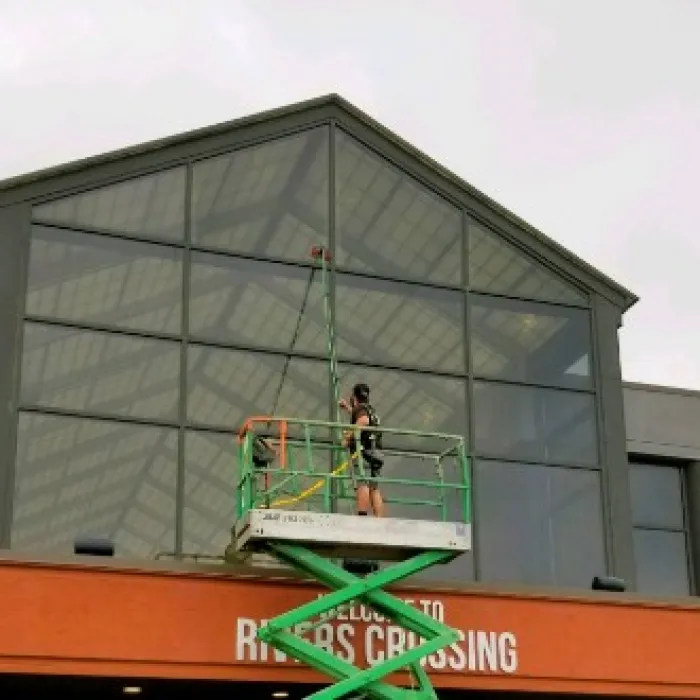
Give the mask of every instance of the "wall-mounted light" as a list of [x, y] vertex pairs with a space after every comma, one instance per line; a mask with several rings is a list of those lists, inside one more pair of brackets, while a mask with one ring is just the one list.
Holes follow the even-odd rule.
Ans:
[[272, 697], [275, 698], [288, 698], [289, 694], [287, 691], [276, 691], [272, 693]]
[[115, 549], [113, 542], [106, 538], [102, 538], [85, 536], [78, 536], [74, 541], [74, 555], [113, 557]]
[[143, 689], [139, 686], [124, 686], [123, 689], [123, 693], [126, 695], [137, 695], [141, 693]]
[[607, 576], [601, 577], [597, 576], [593, 578], [591, 586], [593, 590], [612, 592], [626, 592], [626, 582], [622, 579], [617, 577]]

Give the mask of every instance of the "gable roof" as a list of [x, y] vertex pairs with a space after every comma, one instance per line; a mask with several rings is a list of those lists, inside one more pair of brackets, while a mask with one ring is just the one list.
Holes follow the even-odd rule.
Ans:
[[[354, 136], [361, 132], [361, 137], [382, 154], [399, 161], [405, 169], [477, 216], [534, 257], [553, 265], [582, 285], [600, 293], [624, 311], [640, 300], [638, 296], [574, 254], [409, 143], [337, 94], [331, 94], [206, 127], [178, 134], [59, 165], [0, 181], [0, 206], [44, 198], [51, 192], [53, 199], [81, 188], [102, 186], [110, 180], [121, 179], [175, 164], [184, 160], [264, 139], [269, 139], [312, 124], [334, 120]], [[95, 175], [104, 182], [94, 182]]]

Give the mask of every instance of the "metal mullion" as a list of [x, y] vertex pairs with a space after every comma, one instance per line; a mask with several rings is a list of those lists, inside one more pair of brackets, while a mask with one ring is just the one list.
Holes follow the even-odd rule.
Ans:
[[559, 385], [536, 382], [530, 382], [505, 378], [491, 377], [478, 374], [473, 377], [475, 382], [513, 386], [553, 391], [574, 394], [594, 396], [596, 392], [594, 388], [576, 387], [570, 387]]
[[[49, 223], [41, 221], [36, 221], [32, 224], [45, 228], [96, 237], [101, 237], [135, 243], [141, 243], [180, 250], [188, 250], [220, 256], [227, 258], [236, 258], [261, 262], [266, 262], [292, 266], [304, 269], [308, 269], [313, 267], [312, 263], [273, 255], [259, 254], [242, 251], [237, 251], [222, 247], [181, 240], [176, 241], [167, 239], [138, 235], [137, 236], [90, 227], [76, 227], [65, 224]], [[185, 236], [191, 236], [191, 222], [185, 221]], [[186, 217], [191, 218], [191, 205], [186, 205]], [[187, 180], [188, 192], [192, 185], [190, 175]]]
[[469, 221], [466, 210], [461, 209], [462, 235], [461, 255], [464, 314], [464, 323], [465, 335], [464, 344], [466, 379], [467, 424], [466, 428], [467, 442], [466, 450], [468, 457], [470, 488], [470, 504], [472, 539], [472, 571], [474, 580], [478, 582], [480, 568], [477, 542], [479, 525], [478, 520], [478, 505], [476, 497], [476, 491], [477, 471], [475, 467], [476, 452], [475, 447], [474, 404], [474, 376], [472, 356], [472, 334], [469, 283]]
[[381, 370], [392, 371], [437, 378], [441, 378], [463, 380], [467, 376], [465, 372], [452, 372], [444, 370], [435, 370], [422, 366], [394, 364], [389, 364], [371, 360], [344, 357], [339, 355], [338, 360], [338, 364], [349, 365], [355, 367], [364, 367]]
[[526, 457], [519, 457], [512, 455], [499, 455], [494, 453], [482, 452], [475, 450], [473, 454], [473, 459], [480, 461], [485, 461], [528, 466], [539, 466], [577, 470], [584, 470], [601, 473], [603, 468], [598, 464], [594, 464], [578, 462], [570, 462], [558, 460], [535, 459]]
[[[338, 335], [336, 324], [336, 283], [337, 277], [336, 254], [337, 250], [336, 209], [337, 184], [336, 179], [336, 123], [333, 118], [329, 123], [328, 130], [328, 246], [331, 257], [328, 276], [330, 315], [333, 335], [336, 341], [336, 352]], [[330, 371], [330, 358], [328, 358], [329, 366], [329, 384], [328, 388], [329, 396], [329, 420], [339, 422], [339, 407], [335, 405], [335, 398], [333, 388], [333, 381]], [[330, 486], [330, 512], [338, 512], [338, 484], [337, 480], [332, 480]], [[330, 473], [335, 466], [333, 462], [333, 451], [329, 449], [328, 460], [328, 469]], [[340, 358], [336, 355], [337, 366], [340, 367]]]
[[573, 301], [561, 301], [549, 300], [541, 298], [494, 292], [477, 288], [469, 288], [469, 292], [474, 295], [485, 297], [493, 297], [499, 299], [524, 302], [575, 310], [584, 310], [588, 311], [592, 308], [591, 304], [583, 302], [578, 303]]
[[400, 277], [369, 271], [360, 271], [342, 266], [336, 266], [336, 273], [353, 277], [398, 283], [398, 284], [422, 287], [432, 289], [456, 292], [460, 292], [464, 290], [461, 285], [447, 284], [410, 276], [404, 276]]
[[48, 317], [32, 314], [25, 314], [24, 319], [25, 323], [30, 323], [89, 332], [106, 333], [144, 339], [148, 339], [179, 342], [180, 336], [172, 333], [153, 331], [149, 331], [119, 326], [111, 324], [103, 324], [86, 321], [78, 321], [53, 317]]
[[538, 298], [492, 292], [475, 288], [469, 288], [470, 296], [482, 299], [491, 299], [524, 303], [544, 307], [552, 307], [559, 309], [578, 311], [591, 311], [591, 306], [578, 304], [570, 302], [554, 301]]
[[305, 269], [313, 269], [313, 263], [291, 258], [285, 258], [279, 256], [231, 250], [227, 248], [198, 243], [187, 245], [188, 249], [196, 253], [202, 253], [229, 259], [238, 259], [264, 263], [270, 263]]
[[99, 412], [100, 411], [86, 411], [47, 406], [31, 403], [22, 403], [20, 402], [18, 406], [18, 412], [36, 414], [41, 414], [59, 417], [82, 419], [150, 427], [155, 427], [177, 429], [179, 425], [177, 421], [169, 421], [152, 417], [146, 418]]
[[324, 361], [328, 358], [320, 353], [315, 353], [304, 351], [290, 351], [283, 348], [270, 347], [261, 345], [241, 343], [235, 343], [203, 337], [198, 335], [191, 335], [188, 340], [188, 345], [206, 348], [239, 352], [247, 352], [257, 354], [271, 355], [281, 357], [290, 357], [312, 361]]
[[178, 415], [178, 445], [175, 500], [175, 535], [174, 550], [176, 559], [181, 559], [184, 545], [184, 519], [186, 484], [186, 435], [188, 388], [188, 354], [190, 289], [192, 254], [192, 228], [193, 166], [191, 162], [187, 166], [186, 174], [184, 211], [185, 219], [184, 241], [185, 245], [182, 258], [182, 279], [181, 302], [180, 377]]
[[691, 595], [698, 593], [696, 586], [698, 582], [695, 575], [696, 569], [693, 556], [692, 535], [690, 531], [690, 501], [688, 491], [688, 470], [687, 465], [674, 467], [679, 470], [681, 493], [681, 499], [683, 526], [681, 530], [684, 534], [685, 544], [685, 554], [689, 585]]
[[668, 526], [654, 525], [642, 523], [638, 524], [634, 522], [633, 527], [636, 530], [654, 532], [669, 532], [683, 534], [687, 537], [687, 530], [684, 525], [680, 527], [676, 526]]
[[40, 226], [47, 229], [66, 231], [73, 233], [96, 237], [96, 236], [130, 242], [161, 246], [173, 249], [183, 249], [183, 240], [174, 240], [139, 234], [129, 234], [116, 231], [92, 227], [70, 225], [65, 223], [47, 222], [46, 220], [32, 219], [32, 226]]

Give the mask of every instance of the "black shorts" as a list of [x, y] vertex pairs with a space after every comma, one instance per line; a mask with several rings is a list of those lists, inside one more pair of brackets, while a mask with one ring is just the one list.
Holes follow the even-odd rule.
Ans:
[[375, 479], [380, 476], [383, 465], [383, 457], [374, 450], [369, 450], [363, 449], [362, 453], [363, 463], [365, 474], [369, 474], [369, 479], [365, 478], [360, 478], [357, 483], [366, 484], [373, 488], [377, 486]]

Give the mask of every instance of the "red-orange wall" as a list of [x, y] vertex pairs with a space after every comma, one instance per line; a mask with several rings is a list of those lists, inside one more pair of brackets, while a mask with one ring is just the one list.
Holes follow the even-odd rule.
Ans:
[[[274, 650], [250, 643], [257, 624], [320, 594], [322, 589], [294, 582], [250, 580], [176, 573], [146, 572], [2, 562], [0, 566], [0, 590], [3, 612], [0, 616], [0, 671], [220, 679], [308, 681], [326, 680], [293, 661], [274, 661]], [[427, 669], [437, 687], [481, 688], [691, 697], [700, 698], [700, 607], [612, 600], [549, 598], [486, 593], [434, 593], [403, 591], [400, 595], [445, 617], [446, 622], [464, 632], [465, 642], [428, 661]], [[350, 615], [318, 628], [316, 641], [330, 643], [335, 652], [362, 666], [401, 641], [400, 632], [383, 622], [367, 619], [368, 611], [358, 607]]]

